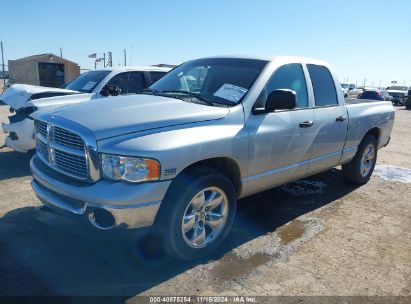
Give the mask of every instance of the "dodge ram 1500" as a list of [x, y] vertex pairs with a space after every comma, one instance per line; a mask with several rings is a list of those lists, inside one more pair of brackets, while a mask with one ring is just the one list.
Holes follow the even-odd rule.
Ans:
[[341, 165], [344, 176], [352, 183], [364, 184], [369, 180], [376, 162], [378, 149], [389, 143], [395, 112], [390, 102], [345, 101], [337, 77], [328, 63], [312, 59], [288, 57], [265, 58], [219, 57], [189, 61], [176, 68], [138, 95], [121, 97], [97, 103], [85, 103], [58, 109], [35, 120], [37, 152], [30, 162], [33, 175], [32, 187], [44, 205], [40, 213], [52, 218], [78, 224], [85, 229], [116, 232], [145, 228], [157, 235], [166, 252], [175, 257], [187, 260], [200, 258], [216, 249], [229, 234], [236, 212], [236, 202], [240, 198]]

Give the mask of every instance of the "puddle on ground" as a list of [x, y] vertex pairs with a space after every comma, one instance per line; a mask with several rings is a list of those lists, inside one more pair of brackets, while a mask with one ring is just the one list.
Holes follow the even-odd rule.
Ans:
[[229, 252], [222, 257], [219, 261], [217, 267], [213, 268], [213, 272], [219, 280], [226, 281], [234, 278], [238, 278], [247, 273], [253, 271], [257, 267], [265, 264], [269, 261], [271, 257], [269, 255], [261, 253], [257, 253], [249, 257], [244, 259], [236, 255], [232, 252]]
[[280, 239], [282, 244], [286, 245], [297, 239], [301, 238], [303, 235], [305, 231], [305, 222], [304, 222], [300, 220], [294, 220], [289, 223], [285, 225], [278, 229], [277, 234], [277, 235]]
[[235, 248], [230, 252], [226, 254], [218, 260], [210, 263], [208, 269], [212, 271], [212, 275], [217, 281], [224, 282], [234, 279], [239, 280], [247, 280], [249, 276], [257, 267], [265, 265], [270, 265], [277, 262], [284, 261], [305, 242], [316, 236], [324, 227], [320, 218], [302, 217], [292, 221], [276, 230], [275, 232], [266, 234], [251, 240]]
[[327, 184], [323, 182], [308, 180], [297, 180], [299, 181], [292, 182], [279, 187], [280, 189], [293, 195], [294, 196], [298, 197], [304, 195], [322, 194]]
[[383, 179], [387, 181], [397, 181], [407, 183], [411, 183], [411, 169], [406, 168], [397, 166], [389, 165], [376, 165], [373, 173], [379, 176]]

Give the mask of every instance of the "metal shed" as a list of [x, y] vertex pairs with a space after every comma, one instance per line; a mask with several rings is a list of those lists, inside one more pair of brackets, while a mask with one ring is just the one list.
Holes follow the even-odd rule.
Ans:
[[78, 64], [50, 53], [35, 55], [15, 60], [8, 60], [9, 67], [10, 83], [13, 84], [18, 83], [51, 87], [60, 87], [64, 84], [69, 82], [80, 74], [80, 68]]

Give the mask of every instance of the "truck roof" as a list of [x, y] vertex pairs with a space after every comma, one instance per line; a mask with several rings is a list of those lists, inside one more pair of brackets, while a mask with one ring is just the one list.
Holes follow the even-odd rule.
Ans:
[[285, 55], [277, 56], [272, 56], [250, 55], [223, 55], [221, 56], [215, 56], [205, 57], [202, 59], [213, 58], [233, 58], [248, 59], [263, 60], [272, 62], [275, 61], [291, 61], [304, 63], [319, 64], [327, 66], [330, 64], [324, 61], [312, 58], [295, 56], [283, 56]]
[[98, 69], [92, 70], [89, 71], [142, 71], [161, 72], [167, 72], [171, 70], [171, 68], [167, 67], [146, 66], [145, 66], [123, 66], [119, 67], [111, 67]]

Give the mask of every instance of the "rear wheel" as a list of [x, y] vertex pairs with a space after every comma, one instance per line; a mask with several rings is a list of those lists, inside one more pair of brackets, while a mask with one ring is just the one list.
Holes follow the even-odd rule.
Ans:
[[187, 173], [182, 173], [173, 183], [162, 205], [156, 225], [159, 227], [163, 247], [168, 254], [179, 259], [186, 260], [193, 260], [201, 258], [216, 250], [217, 248], [227, 236], [231, 229], [236, 211], [236, 195], [235, 190], [230, 180], [219, 172], [213, 169], [203, 167]]
[[375, 166], [377, 157], [377, 145], [378, 141], [375, 137], [371, 135], [367, 135], [361, 143], [354, 158], [348, 163], [342, 166], [344, 177], [350, 182], [357, 184], [364, 184], [368, 182], [371, 176]]

